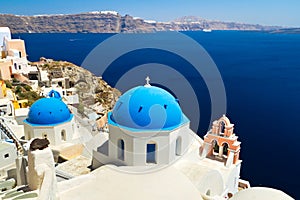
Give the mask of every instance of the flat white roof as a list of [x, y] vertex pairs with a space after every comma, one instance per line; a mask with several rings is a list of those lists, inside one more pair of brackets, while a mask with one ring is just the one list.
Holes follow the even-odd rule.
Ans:
[[3, 46], [4, 39], [5, 37], [10, 40], [11, 38], [11, 33], [9, 28], [7, 27], [0, 27], [0, 46]]
[[95, 170], [88, 175], [82, 176], [58, 183], [59, 195], [61, 200], [82, 199], [97, 200], [99, 199], [112, 200], [128, 199], [133, 200], [166, 200], [170, 199], [175, 200], [181, 200], [185, 199], [190, 200], [198, 200], [201, 198], [200, 194], [193, 184], [189, 181], [187, 177], [173, 167], [169, 167], [149, 173], [139, 174], [134, 174], [122, 171], [121, 167], [109, 166], [106, 165]]
[[38, 72], [38, 68], [35, 66], [30, 66], [29, 69], [31, 72]]
[[18, 108], [20, 109], [15, 109], [15, 115], [18, 116], [27, 116], [29, 111], [29, 108]]
[[3, 105], [1, 106], [6, 105], [10, 102], [10, 100], [6, 98], [2, 98], [1, 100], [0, 98], [0, 105]]
[[14, 147], [14, 144], [12, 143], [10, 143], [0, 140], [0, 152], [9, 148]]
[[7, 27], [0, 27], [0, 33], [10, 33], [10, 29]]

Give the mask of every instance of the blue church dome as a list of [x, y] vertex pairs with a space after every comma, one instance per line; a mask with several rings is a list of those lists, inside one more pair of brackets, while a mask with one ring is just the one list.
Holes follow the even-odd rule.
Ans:
[[149, 130], [154, 129], [163, 129], [174, 128], [177, 126], [181, 125], [184, 121], [188, 121], [184, 115], [177, 101], [170, 93], [163, 89], [155, 86], [146, 85], [144, 86], [139, 86], [132, 89], [123, 94], [116, 103], [112, 111], [109, 115], [109, 123], [126, 127], [130, 128], [139, 129]]
[[66, 104], [59, 98], [55, 97], [55, 94], [53, 97], [43, 98], [38, 100], [34, 103], [32, 105], [30, 108], [28, 116], [26, 120], [24, 120], [24, 121], [33, 125], [47, 125], [58, 124], [69, 121], [71, 120], [73, 116], [70, 112]]

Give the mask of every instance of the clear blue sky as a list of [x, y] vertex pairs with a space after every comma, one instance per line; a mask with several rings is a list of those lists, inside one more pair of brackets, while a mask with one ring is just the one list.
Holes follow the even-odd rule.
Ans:
[[85, 12], [89, 11], [108, 10], [113, 10], [118, 11], [121, 15], [128, 14], [138, 17], [160, 21], [168, 21], [183, 16], [187, 16], [191, 15], [195, 16], [199, 16], [206, 19], [252, 23], [256, 23], [266, 25], [278, 25], [300, 27], [300, 0], [215, 0], [0, 0], [0, 13], [6, 13], [22, 15], [51, 14], [65, 14]]

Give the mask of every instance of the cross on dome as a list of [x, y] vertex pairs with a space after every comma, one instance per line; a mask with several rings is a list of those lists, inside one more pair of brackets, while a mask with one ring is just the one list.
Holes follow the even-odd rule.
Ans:
[[146, 84], [144, 86], [146, 87], [150, 87], [151, 86], [150, 83], [150, 79], [148, 75], [145, 79], [146, 80]]

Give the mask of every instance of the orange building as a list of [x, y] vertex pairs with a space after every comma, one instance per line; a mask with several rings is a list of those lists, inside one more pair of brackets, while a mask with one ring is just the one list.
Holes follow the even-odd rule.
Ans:
[[0, 59], [0, 78], [4, 80], [10, 80], [12, 75], [19, 74], [28, 74], [30, 71], [30, 67], [28, 63], [26, 52], [25, 44], [24, 40], [18, 39], [11, 39], [11, 36], [10, 31], [8, 27], [0, 27], [0, 44], [1, 44], [0, 48], [1, 52]]
[[229, 167], [233, 164], [236, 164], [239, 160], [240, 146], [241, 142], [237, 141], [238, 137], [233, 132], [234, 128], [234, 124], [231, 124], [229, 119], [224, 115], [220, 119], [213, 122], [212, 129], [205, 135], [204, 140], [204, 145], [200, 149], [200, 156], [218, 160], [224, 162], [225, 166]]
[[12, 60], [0, 59], [0, 79], [5, 80], [11, 80], [12, 68], [13, 62]]
[[3, 50], [7, 51], [7, 56], [22, 58], [26, 58], [26, 53], [25, 44], [24, 40], [18, 39], [9, 39], [5, 37], [4, 39], [4, 43], [5, 49]]

